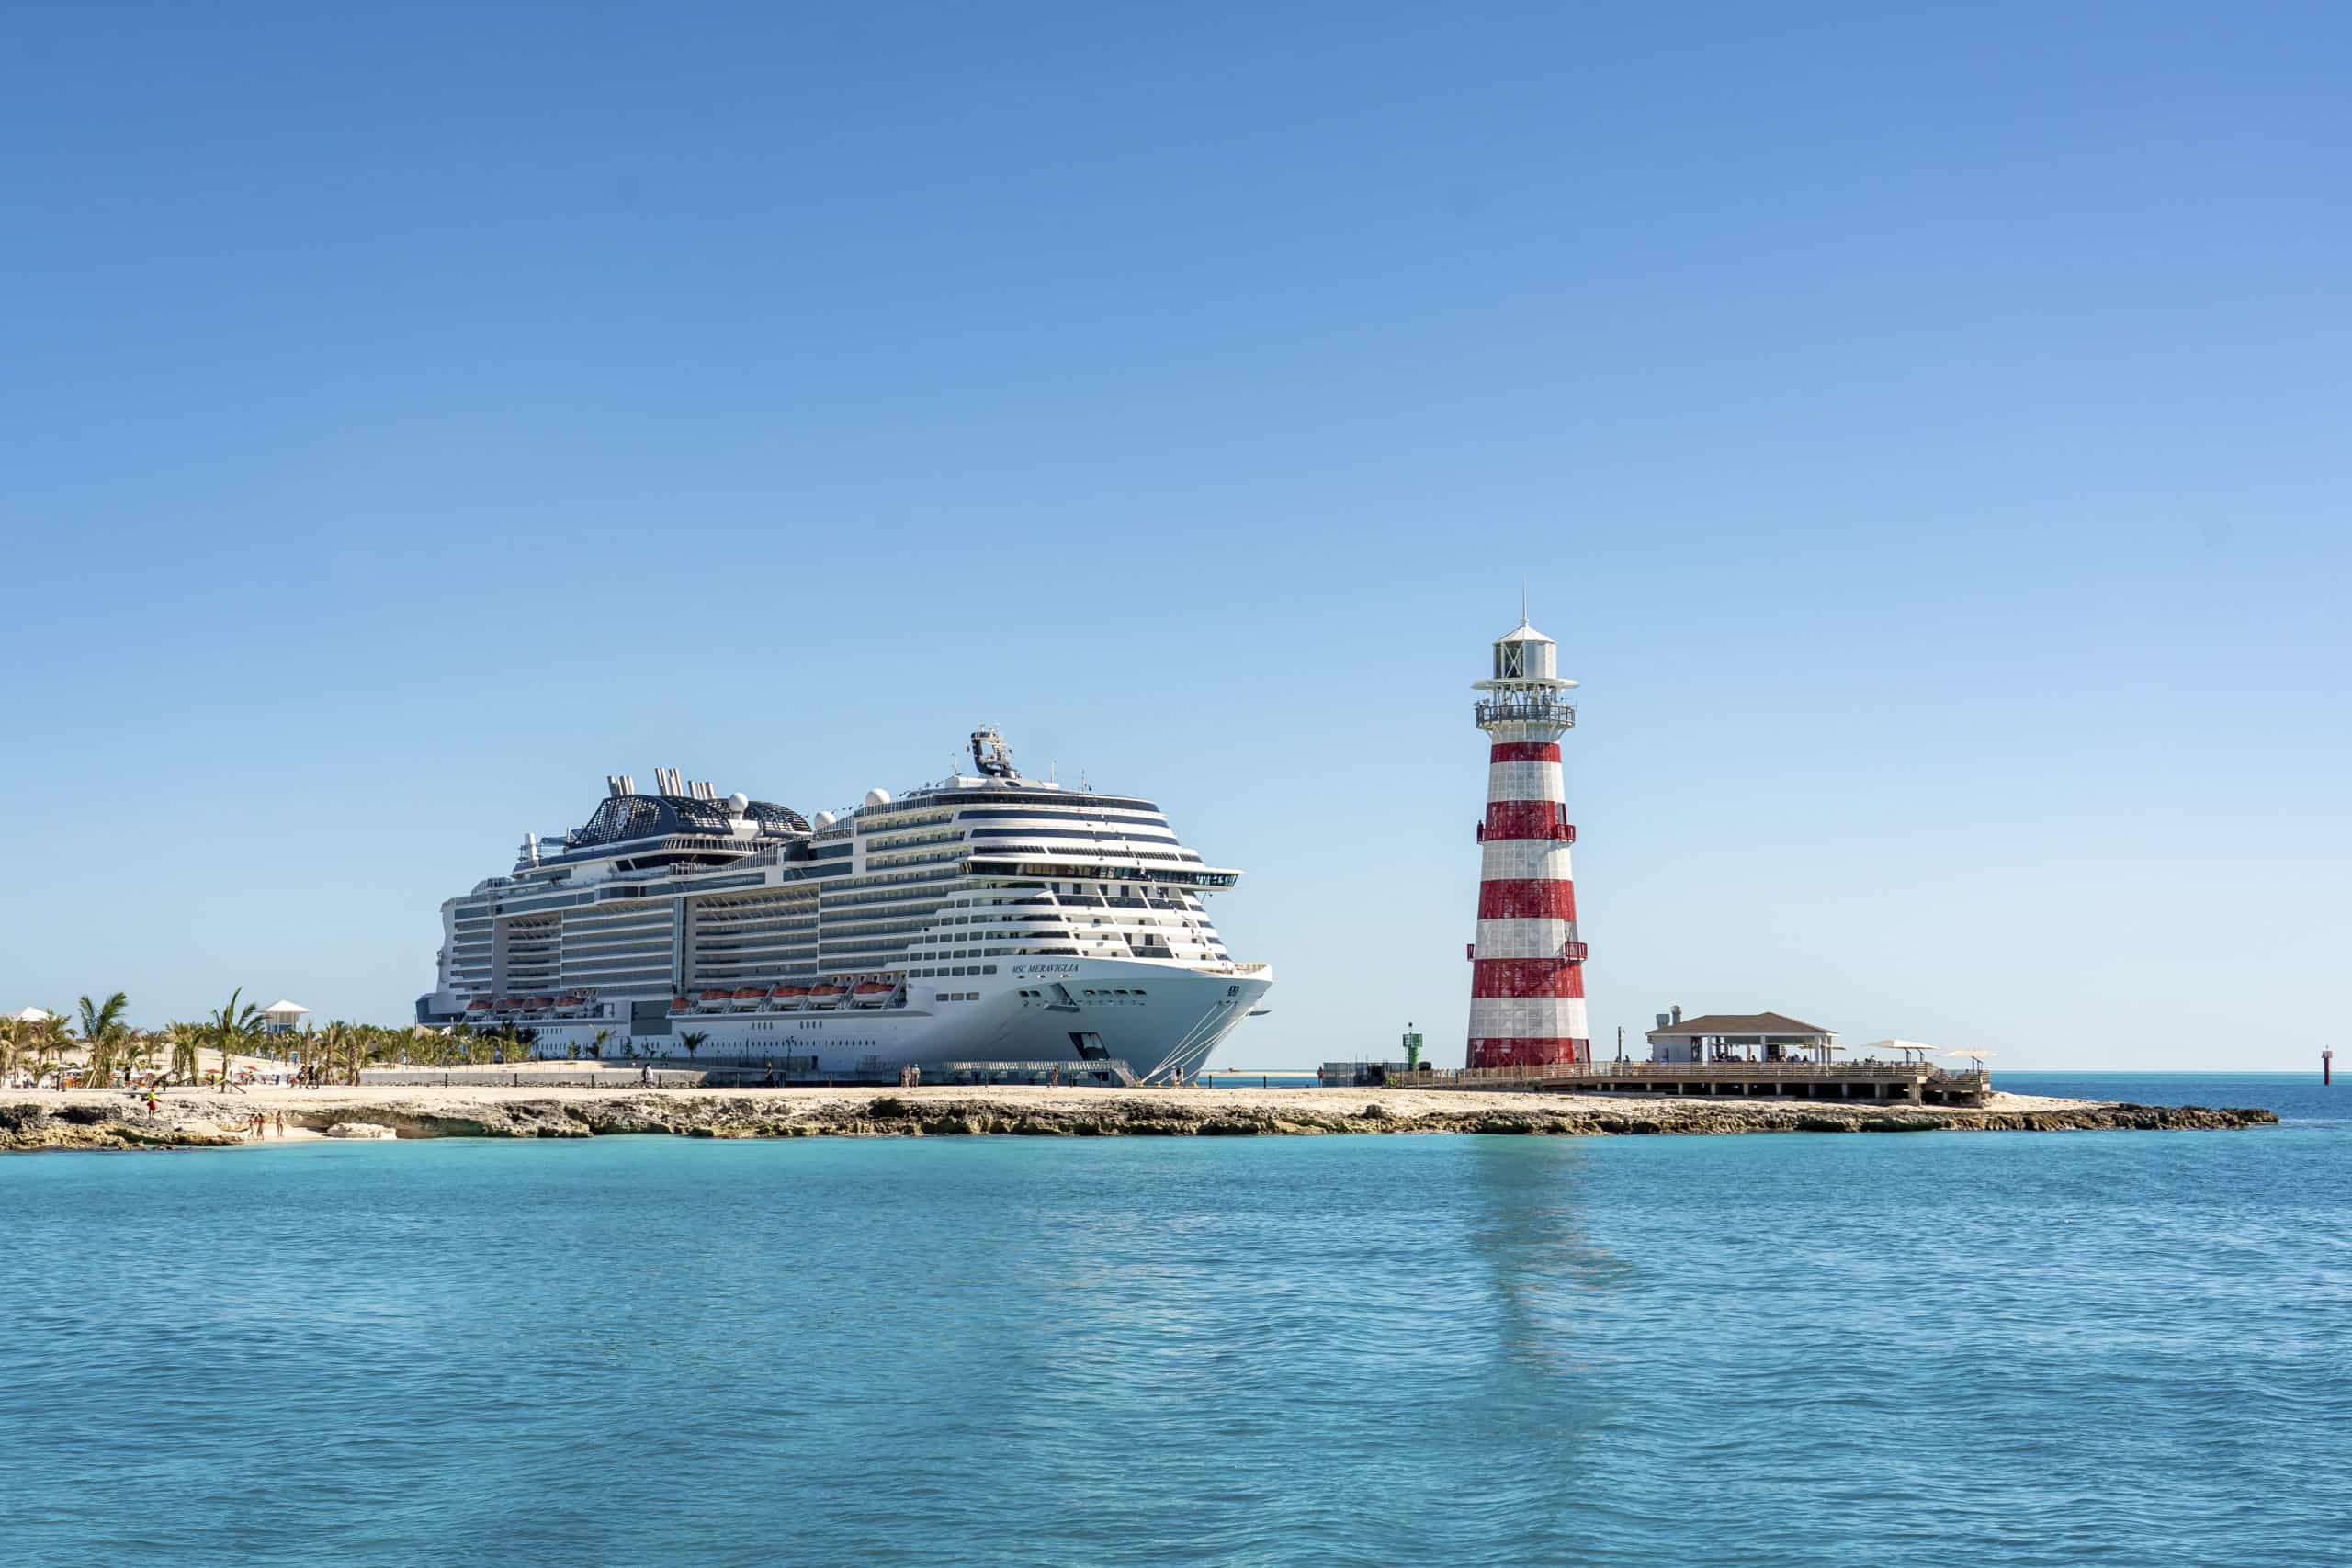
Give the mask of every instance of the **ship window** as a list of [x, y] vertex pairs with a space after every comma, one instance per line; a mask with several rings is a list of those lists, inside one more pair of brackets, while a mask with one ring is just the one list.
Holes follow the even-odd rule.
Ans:
[[983, 966], [981, 973], [991, 975], [997, 973], [997, 966], [991, 964]]

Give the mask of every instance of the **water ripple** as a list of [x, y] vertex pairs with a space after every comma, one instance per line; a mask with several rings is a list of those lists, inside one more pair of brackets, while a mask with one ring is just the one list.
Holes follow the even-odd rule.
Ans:
[[1266, 1141], [439, 1144], [13, 1160], [0, 1168], [0, 1314], [10, 1348], [0, 1392], [0, 1560], [41, 1563], [543, 1562], [1365, 1564], [2310, 1563], [2352, 1514], [2352, 1382], [2340, 1336], [2352, 1316], [2352, 1257], [2332, 1209], [2346, 1127], [2314, 1121], [2264, 1134], [1659, 1139], [1366, 1138]]

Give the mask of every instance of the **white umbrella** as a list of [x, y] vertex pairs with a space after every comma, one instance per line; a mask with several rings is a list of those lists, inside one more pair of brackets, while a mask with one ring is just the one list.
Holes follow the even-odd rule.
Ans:
[[1936, 1048], [1928, 1044], [1898, 1039], [1890, 1038], [1871, 1043], [1860, 1049], [1870, 1053], [1896, 1052], [1907, 1057], [1916, 1054], [1923, 1058], [1933, 1054]]

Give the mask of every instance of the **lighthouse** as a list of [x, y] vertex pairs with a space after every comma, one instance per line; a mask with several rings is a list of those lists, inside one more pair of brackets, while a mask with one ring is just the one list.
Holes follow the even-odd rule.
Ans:
[[1556, 644], [1528, 625], [1523, 612], [1521, 626], [1493, 644], [1492, 678], [1476, 682], [1476, 724], [1490, 739], [1486, 816], [1476, 830], [1482, 856], [1466, 1063], [1474, 1068], [1591, 1060], [1583, 978], [1586, 950], [1577, 928], [1570, 861], [1576, 829], [1567, 821], [1559, 741], [1577, 718], [1570, 693], [1578, 683], [1556, 673]]

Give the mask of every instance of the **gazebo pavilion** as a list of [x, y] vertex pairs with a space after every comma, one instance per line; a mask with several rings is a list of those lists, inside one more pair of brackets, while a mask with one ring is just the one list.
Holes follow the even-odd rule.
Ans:
[[272, 1035], [297, 1032], [312, 1010], [290, 1000], [282, 999], [261, 1010], [264, 1032]]
[[1804, 1060], [1826, 1063], [1837, 1047], [1834, 1032], [1767, 1010], [1750, 1015], [1707, 1014], [1685, 1020], [1677, 1016], [1646, 1033], [1653, 1063], [1701, 1063], [1742, 1060], [1762, 1063]]

